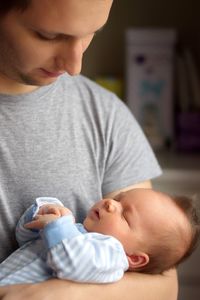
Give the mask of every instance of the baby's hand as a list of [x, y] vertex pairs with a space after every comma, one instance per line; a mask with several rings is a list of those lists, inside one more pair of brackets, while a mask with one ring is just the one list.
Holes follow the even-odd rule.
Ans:
[[47, 214], [39, 215], [39, 214], [35, 216], [34, 220], [30, 222], [25, 224], [24, 227], [28, 229], [36, 229], [40, 230], [44, 228], [46, 225], [55, 220], [59, 218], [61, 216], [59, 216], [55, 214]]
[[42, 206], [41, 206], [38, 212], [38, 216], [39, 215], [54, 214], [59, 217], [71, 214], [73, 213], [67, 208], [60, 205], [54, 204], [47, 204]]
[[56, 204], [48, 204], [41, 206], [39, 210], [37, 215], [35, 217], [31, 222], [25, 224], [24, 227], [28, 229], [42, 229], [49, 223], [63, 216], [66, 216], [71, 214], [73, 216], [71, 211], [67, 208]]

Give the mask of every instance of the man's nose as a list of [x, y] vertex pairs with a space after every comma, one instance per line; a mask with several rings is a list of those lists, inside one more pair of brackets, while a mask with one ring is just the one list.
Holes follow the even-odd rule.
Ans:
[[70, 75], [78, 75], [81, 71], [82, 66], [83, 50], [82, 43], [81, 39], [70, 39], [69, 37], [69, 40], [65, 41], [61, 44], [57, 54], [56, 55], [56, 66], [59, 71], [65, 71]]

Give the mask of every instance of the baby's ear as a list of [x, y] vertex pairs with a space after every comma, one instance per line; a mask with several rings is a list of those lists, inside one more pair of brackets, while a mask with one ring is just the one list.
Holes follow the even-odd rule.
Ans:
[[137, 270], [135, 269], [140, 268], [146, 265], [149, 261], [149, 257], [146, 253], [142, 252], [135, 252], [134, 254], [130, 255], [127, 254], [127, 258], [129, 263], [129, 270], [132, 271]]

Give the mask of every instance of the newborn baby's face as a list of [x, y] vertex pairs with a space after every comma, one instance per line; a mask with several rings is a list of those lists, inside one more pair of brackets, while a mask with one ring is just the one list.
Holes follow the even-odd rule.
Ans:
[[84, 225], [87, 230], [91, 232], [96, 232], [113, 236], [121, 242], [125, 249], [126, 253], [131, 253], [134, 249], [138, 248], [143, 251], [147, 250], [149, 244], [155, 236], [159, 236], [160, 231], [166, 229], [166, 227], [174, 227], [174, 222], [178, 219], [180, 223], [185, 223], [185, 217], [168, 196], [150, 189], [141, 189], [139, 188], [118, 194], [114, 199], [102, 199], [93, 206], [89, 212], [84, 222]]
[[126, 252], [126, 253], [130, 253], [133, 247], [133, 243], [136, 247], [137, 241], [137, 237], [139, 233], [139, 230], [136, 230], [137, 217], [134, 211], [134, 203], [128, 194], [126, 198], [126, 192], [113, 199], [103, 199], [96, 203], [90, 210], [84, 222], [84, 226], [88, 231], [100, 233], [112, 236], [119, 240], [122, 244]]

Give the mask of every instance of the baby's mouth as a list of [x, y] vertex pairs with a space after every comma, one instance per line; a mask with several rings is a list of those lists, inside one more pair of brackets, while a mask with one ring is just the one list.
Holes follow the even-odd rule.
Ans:
[[95, 209], [94, 212], [98, 220], [99, 218], [100, 220], [100, 216], [99, 211], [98, 209]]
[[99, 210], [97, 209], [91, 209], [88, 216], [90, 216], [88, 217], [94, 220], [97, 221], [101, 218], [100, 217]]

